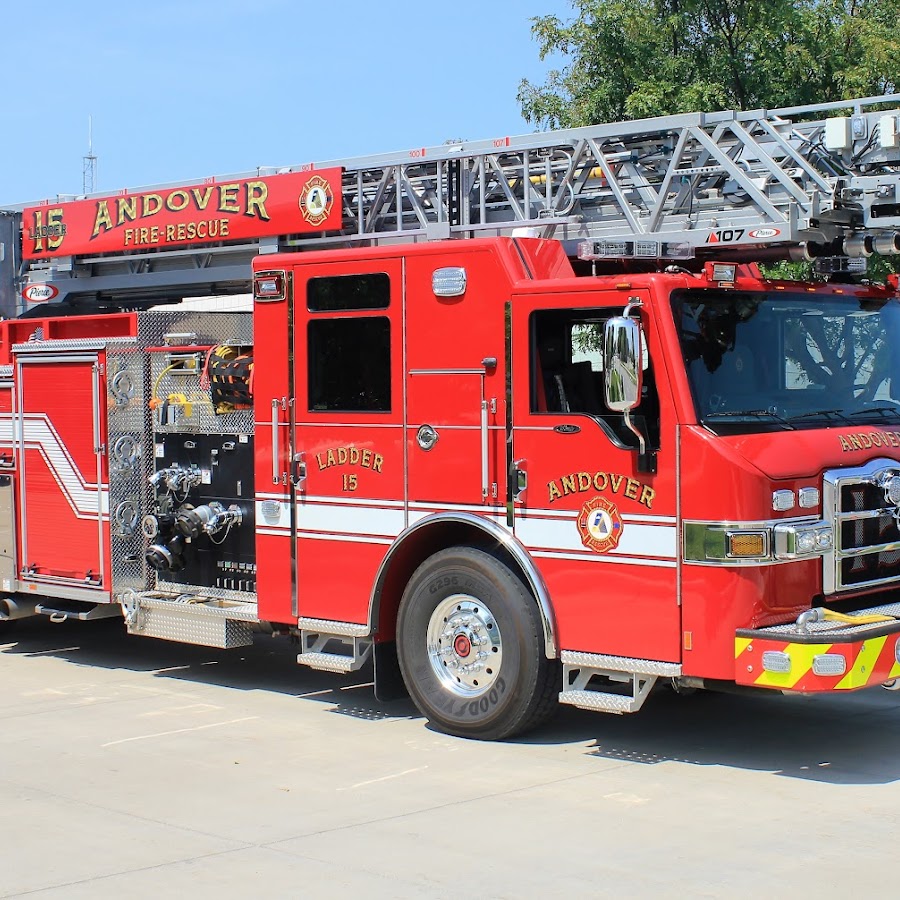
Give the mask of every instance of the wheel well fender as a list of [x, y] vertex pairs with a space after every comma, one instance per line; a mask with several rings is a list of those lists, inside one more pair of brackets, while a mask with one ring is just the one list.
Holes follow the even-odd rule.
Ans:
[[424, 518], [401, 533], [382, 562], [370, 598], [370, 625], [378, 641], [394, 640], [398, 608], [404, 589], [417, 567], [438, 550], [452, 546], [465, 545], [479, 547], [502, 559], [522, 580], [536, 600], [542, 621], [546, 657], [553, 659], [558, 656], [555, 619], [545, 582], [526, 549], [511, 533], [492, 521], [470, 513], [435, 513]]

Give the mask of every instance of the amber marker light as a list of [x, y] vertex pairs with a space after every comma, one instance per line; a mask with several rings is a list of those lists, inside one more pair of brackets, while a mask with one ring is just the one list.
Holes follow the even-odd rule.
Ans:
[[756, 532], [731, 532], [727, 534], [728, 544], [728, 556], [734, 558], [760, 558], [768, 555], [768, 534], [762, 530]]

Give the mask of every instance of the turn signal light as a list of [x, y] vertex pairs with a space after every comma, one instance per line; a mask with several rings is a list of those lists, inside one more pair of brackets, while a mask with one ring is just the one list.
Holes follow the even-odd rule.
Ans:
[[762, 655], [762, 666], [764, 671], [779, 674], [789, 674], [791, 671], [791, 659], [788, 653], [781, 651], [764, 651]]
[[814, 674], [822, 676], [836, 676], [843, 675], [846, 671], [846, 660], [844, 656], [839, 654], [823, 654], [814, 656], [812, 666]]
[[758, 558], [766, 556], [768, 552], [767, 532], [734, 532], [728, 534], [728, 556], [736, 558]]

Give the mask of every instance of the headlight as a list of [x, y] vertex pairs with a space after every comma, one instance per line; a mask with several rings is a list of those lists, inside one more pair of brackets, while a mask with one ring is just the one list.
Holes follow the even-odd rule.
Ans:
[[823, 553], [833, 549], [833, 530], [830, 523], [824, 521], [794, 524], [780, 523], [774, 527], [774, 554], [776, 559], [795, 559]]

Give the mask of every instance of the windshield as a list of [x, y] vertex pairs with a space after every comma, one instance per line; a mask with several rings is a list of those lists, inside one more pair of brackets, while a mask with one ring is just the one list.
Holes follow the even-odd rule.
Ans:
[[674, 315], [699, 420], [712, 429], [725, 433], [863, 423], [900, 424], [900, 303], [892, 299], [830, 295], [697, 290], [676, 292], [673, 296]]

